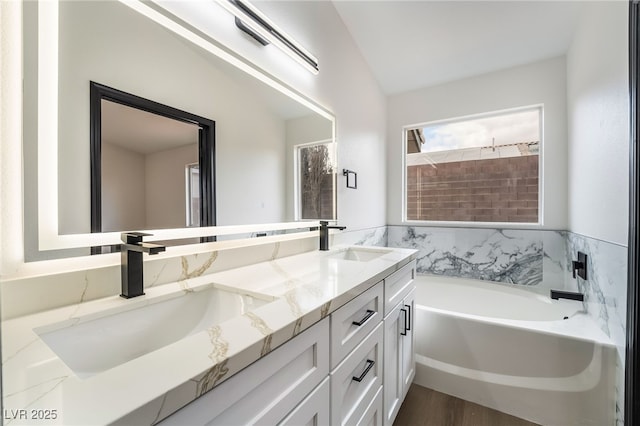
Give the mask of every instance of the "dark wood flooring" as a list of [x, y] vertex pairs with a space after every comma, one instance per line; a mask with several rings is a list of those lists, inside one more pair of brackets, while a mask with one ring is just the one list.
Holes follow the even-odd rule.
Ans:
[[536, 424], [480, 405], [413, 384], [412, 384], [394, 422], [394, 426], [507, 426], [536, 426]]

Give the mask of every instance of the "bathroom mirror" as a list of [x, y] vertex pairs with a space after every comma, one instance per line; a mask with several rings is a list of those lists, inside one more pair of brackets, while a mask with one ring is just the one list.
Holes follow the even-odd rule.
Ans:
[[91, 232], [118, 232], [129, 229], [159, 229], [215, 225], [215, 121], [91, 81], [90, 86], [90, 124]]
[[[282, 224], [282, 229], [296, 226], [283, 224], [297, 220], [294, 189], [294, 150], [297, 145], [335, 139], [334, 116], [324, 109], [290, 88], [262, 73], [203, 34], [179, 24], [169, 14], [140, 1], [68, 2], [38, 2], [33, 22], [24, 28], [37, 28], [37, 74], [38, 233], [39, 251], [118, 244], [120, 236], [118, 231], [91, 233], [90, 136], [90, 80], [214, 121], [216, 129], [215, 152], [215, 184], [216, 226], [240, 226], [238, 233], [245, 232], [241, 226], [260, 224]], [[145, 229], [160, 239], [189, 238], [216, 235], [215, 228], [188, 228], [184, 226], [170, 229]], [[29, 36], [24, 48], [29, 48]]]

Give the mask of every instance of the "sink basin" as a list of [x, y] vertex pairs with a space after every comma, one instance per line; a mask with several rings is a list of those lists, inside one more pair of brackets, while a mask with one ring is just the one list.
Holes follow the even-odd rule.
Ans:
[[154, 351], [207, 328], [270, 302], [245, 295], [213, 288], [192, 292], [167, 300], [163, 300], [126, 311], [116, 313], [70, 326], [63, 327], [52, 331], [50, 326], [46, 327], [48, 331], [34, 330], [79, 378], [86, 378], [117, 366]]
[[366, 262], [370, 261], [377, 258], [390, 252], [390, 250], [380, 249], [360, 248], [356, 248], [350, 247], [328, 256], [328, 258], [335, 259], [355, 261]]

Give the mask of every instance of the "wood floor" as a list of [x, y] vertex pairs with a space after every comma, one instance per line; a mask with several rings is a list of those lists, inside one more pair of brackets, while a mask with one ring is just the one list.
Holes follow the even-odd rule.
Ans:
[[536, 424], [483, 406], [416, 385], [412, 384], [394, 422], [394, 426], [507, 426], [536, 426]]

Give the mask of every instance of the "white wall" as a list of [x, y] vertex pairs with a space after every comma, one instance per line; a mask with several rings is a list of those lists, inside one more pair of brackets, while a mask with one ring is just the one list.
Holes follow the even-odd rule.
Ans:
[[[279, 1], [259, 3], [261, 9], [277, 23], [318, 57], [320, 64], [320, 75], [314, 76], [275, 49], [256, 46], [234, 27], [232, 16], [227, 16], [228, 23], [215, 38], [221, 43], [306, 96], [318, 102], [337, 117], [336, 128], [339, 168], [349, 168], [359, 173], [359, 190], [345, 190], [343, 179], [339, 180], [338, 195], [338, 209], [339, 221], [353, 230], [385, 225], [386, 174], [385, 147], [386, 112], [385, 98], [347, 30], [330, 2], [312, 2]], [[10, 165], [15, 163], [22, 140], [15, 134], [7, 139], [3, 138], [3, 146], [16, 148], [3, 160], [2, 171], [12, 171], [11, 175], [2, 177], [2, 196], [21, 192], [25, 203], [24, 212], [21, 203], [14, 203], [2, 223], [3, 235], [11, 235], [13, 239], [9, 244], [3, 239], [3, 245], [13, 248], [11, 261], [5, 264], [5, 270], [15, 269], [24, 258], [21, 245], [26, 243], [27, 258], [33, 260], [46, 257], [46, 253], [39, 253], [37, 246], [37, 198], [34, 154], [35, 130], [25, 140], [24, 152], [29, 155], [24, 175]], [[120, 69], [109, 77], [98, 75], [95, 80], [164, 102], [169, 95], [186, 90], [176, 84], [185, 82], [170, 70], [157, 65], [150, 74], [130, 67]], [[231, 100], [231, 104], [218, 101], [220, 97], [208, 96], [209, 102], [197, 102], [192, 94], [201, 92], [196, 84], [184, 97], [188, 102], [175, 106], [216, 119], [212, 110], [225, 114], [230, 109], [252, 108], [241, 99]], [[15, 96], [7, 101], [3, 98], [3, 122], [20, 122], [22, 96]], [[8, 19], [18, 27], [2, 40], [4, 49], [22, 46], [21, 26], [15, 14]], [[69, 110], [78, 123], [78, 127], [71, 130], [75, 137], [87, 142], [88, 131], [80, 128], [88, 119], [87, 109], [75, 115]], [[257, 135], [255, 123], [242, 123], [246, 134], [234, 137], [234, 143], [252, 142]], [[20, 75], [14, 72], [12, 81], [3, 77], [3, 84], [20, 87]], [[194, 81], [205, 72], [193, 68], [187, 77], [186, 83]], [[171, 84], [158, 84], [157, 74], [169, 72]], [[88, 210], [88, 203], [71, 203], [64, 201], [60, 204]], [[229, 162], [228, 168], [234, 168], [242, 176], [243, 164]], [[25, 218], [26, 238], [11, 230], [22, 229], [23, 213]], [[158, 44], [158, 52], [163, 53], [170, 47], [165, 44]], [[219, 192], [218, 205], [224, 205], [224, 194]], [[134, 46], [130, 46], [127, 52], [141, 52]], [[138, 77], [136, 85], [131, 87], [133, 74]], [[88, 152], [74, 155], [83, 159], [88, 156]], [[87, 54], [101, 52], [97, 49], [87, 49]], [[13, 68], [20, 69], [20, 62], [13, 61]], [[88, 178], [88, 171], [86, 175], [77, 174], [78, 179]], [[180, 64], [173, 57], [169, 65]], [[88, 227], [88, 222], [80, 224], [83, 230]], [[226, 164], [220, 155], [218, 165]], [[66, 168], [69, 164], [60, 163], [60, 169]], [[24, 126], [25, 137], [31, 131]], [[12, 28], [8, 25], [3, 25], [3, 31]], [[94, 34], [98, 35], [97, 28], [92, 28]], [[282, 182], [284, 177], [274, 176]], [[25, 69], [25, 76], [31, 72]], [[6, 200], [15, 200], [15, 196]]]
[[186, 164], [198, 163], [198, 143], [152, 153], [145, 156], [145, 180], [146, 184], [145, 199], [145, 227], [140, 229], [180, 228], [186, 226], [186, 193], [185, 170]]
[[543, 169], [543, 228], [565, 230], [567, 225], [567, 178], [566, 169], [567, 153], [565, 59], [561, 57], [456, 81], [388, 97], [388, 147], [387, 151], [388, 183], [387, 211], [389, 224], [397, 225], [402, 223], [402, 157], [403, 153], [402, 138], [402, 126], [537, 104], [544, 104]]
[[567, 57], [567, 86], [569, 150], [568, 167], [569, 204], [568, 209], [568, 229], [573, 232], [610, 242], [627, 245], [628, 223], [629, 124], [628, 75], [628, 2], [609, 2], [588, 2]]
[[264, 48], [251, 41], [237, 30], [230, 15], [217, 25], [215, 38], [268, 72], [317, 102], [336, 116], [336, 139], [338, 146], [338, 169], [347, 168], [358, 172], [358, 190], [346, 189], [344, 179], [341, 175], [338, 180], [338, 222], [353, 230], [386, 225], [385, 201], [386, 197], [386, 162], [385, 158], [386, 104], [385, 98], [371, 72], [331, 2], [325, 1], [312, 2], [290, 1], [260, 1], [255, 4], [267, 16], [318, 58], [320, 71], [316, 77], [275, 48]]
[[102, 164], [101, 177], [102, 231], [117, 231], [141, 229], [148, 229], [145, 225], [145, 210], [144, 206], [145, 194], [145, 156], [141, 154], [114, 144], [103, 143], [101, 147], [101, 160]]

